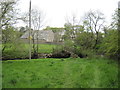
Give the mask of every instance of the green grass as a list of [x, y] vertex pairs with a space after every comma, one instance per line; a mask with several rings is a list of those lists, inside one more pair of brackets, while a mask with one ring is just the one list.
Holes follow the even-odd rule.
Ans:
[[[7, 44], [6, 43], [7, 47], [3, 53], [3, 56], [9, 58], [7, 59], [11, 58], [9, 59], [20, 58], [24, 58], [28, 57], [29, 53], [29, 44], [13, 45], [11, 44]], [[37, 52], [42, 53], [52, 53], [53, 49], [56, 45], [48, 44], [39, 44], [39, 51]], [[33, 53], [33, 50], [32, 51]]]
[[[39, 53], [51, 53], [53, 51], [53, 49], [56, 45], [52, 45], [52, 44], [38, 44], [38, 47], [39, 47]], [[7, 48], [5, 49], [5, 52], [12, 51], [13, 49], [16, 49], [17, 47], [16, 47], [12, 45], [12, 47], [10, 47], [10, 44], [7, 44]], [[22, 49], [27, 49], [29, 51], [29, 44], [23, 44], [21, 45], [22, 46]], [[3, 44], [4, 45], [4, 44]], [[19, 48], [19, 47], [18, 48]], [[21, 48], [20, 48], [21, 49]]]
[[39, 53], [52, 53], [53, 49], [53, 47], [54, 49], [56, 45], [48, 44], [39, 44]]
[[74, 59], [70, 58], [66, 59], [54, 59], [50, 58], [52, 59], [34, 59], [30, 61], [28, 60], [17, 60], [13, 61], [11, 60], [2, 62], [2, 67], [3, 71], [2, 76], [3, 83], [2, 81], [3, 88], [117, 88], [118, 86], [118, 76], [117, 78], [118, 73], [118, 69], [117, 64], [115, 61], [101, 59], [95, 60], [97, 59], [88, 60], [90, 59], [79, 59], [81, 58]]

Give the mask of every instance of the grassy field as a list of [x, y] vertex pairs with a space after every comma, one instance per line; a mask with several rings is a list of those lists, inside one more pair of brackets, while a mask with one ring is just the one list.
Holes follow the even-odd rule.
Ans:
[[2, 82], [3, 88], [117, 88], [118, 86], [118, 76], [117, 78], [118, 70], [117, 64], [115, 61], [100, 59], [91, 59], [93, 60], [86, 59], [82, 59], [78, 58], [74, 59], [73, 58], [63, 59], [54, 59], [50, 58], [52, 59], [34, 59], [30, 61], [28, 60], [17, 60], [13, 61], [11, 60], [2, 62], [2, 71], [3, 69], [2, 77], [3, 81]]
[[[39, 48], [39, 53], [50, 53], [54, 50], [52, 49], [57, 45], [49, 44], [38, 44]], [[12, 46], [11, 48], [10, 44], [8, 44], [6, 50], [5, 48], [5, 52], [12, 51], [18, 47], [16, 47]], [[29, 44], [24, 44], [22, 45], [21, 46], [23, 50], [24, 50], [24, 49], [29, 51]], [[3, 45], [4, 45], [4, 44], [3, 43]], [[21, 49], [21, 48], [20, 47], [20, 49]]]
[[52, 53], [53, 49], [53, 47], [54, 49], [56, 45], [48, 44], [39, 44], [39, 53]]
[[[27, 58], [29, 54], [29, 44], [22, 44], [18, 46], [16, 45], [17, 46], [13, 46], [9, 44], [7, 44], [7, 47], [3, 53], [2, 53], [4, 57], [8, 58], [6, 59], [10, 59], [19, 58], [17, 59], [22, 58]], [[48, 44], [39, 44], [39, 53], [52, 53], [53, 49], [56, 45]], [[3, 43], [3, 45], [4, 45], [4, 44]], [[12, 52], [12, 53], [11, 54], [11, 52]]]

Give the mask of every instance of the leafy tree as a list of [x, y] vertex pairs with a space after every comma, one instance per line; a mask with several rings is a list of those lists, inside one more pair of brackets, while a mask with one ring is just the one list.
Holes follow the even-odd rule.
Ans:
[[65, 33], [64, 38], [65, 40], [70, 39], [71, 41], [72, 37], [71, 34], [72, 36], [72, 31], [71, 27], [72, 27], [71, 23], [65, 23], [64, 28], [65, 26]]
[[[24, 44], [21, 43], [20, 37], [21, 33], [19, 32], [18, 31], [15, 27], [14, 29], [14, 23], [15, 25], [18, 19], [18, 13], [16, 8], [18, 7], [16, 6], [18, 2], [18, 0], [1, 0], [0, 3], [0, 31], [2, 31], [2, 54], [4, 58], [6, 58], [11, 59], [19, 57], [21, 58], [22, 56], [26, 57], [23, 54], [24, 51], [27, 52], [27, 50], [23, 50]], [[26, 53], [25, 55], [27, 56]]]
[[[74, 25], [73, 27], [71, 23], [65, 23], [64, 28], [65, 26], [65, 32], [64, 39], [68, 39], [73, 40], [77, 37], [77, 34], [83, 32], [84, 30], [84, 26], [80, 25]], [[74, 29], [73, 30], [73, 28], [74, 28]]]
[[14, 27], [9, 26], [7, 27], [3, 30], [2, 31], [3, 35], [2, 33], [2, 43], [3, 41], [2, 46], [2, 51], [3, 59], [7, 59], [22, 58], [26, 58], [27, 56], [28, 51], [27, 48], [26, 49], [22, 47], [25, 47], [25, 46], [22, 42], [20, 38], [21, 33], [14, 28]]
[[106, 36], [103, 40], [100, 46], [100, 49], [101, 53], [105, 54], [107, 57], [112, 58], [117, 58], [118, 56], [118, 31], [117, 30], [109, 29], [107, 31], [107, 35]]
[[[16, 5], [18, 1], [16, 0], [12, 1], [8, 0], [10, 1], [6, 0], [1, 0], [0, 3], [0, 31], [3, 31], [2, 36], [3, 36], [2, 39], [3, 44], [10, 43], [8, 42], [12, 40], [13, 39], [9, 37], [11, 36], [9, 35], [14, 36], [10, 34], [12, 34], [13, 33], [9, 31], [11, 30], [7, 29], [12, 26], [12, 25], [16, 23], [17, 18], [16, 14], [17, 16], [16, 12], [17, 14], [16, 9]], [[5, 51], [3, 50], [7, 47], [5, 46], [3, 46], [2, 51]]]
[[90, 40], [92, 39], [91, 36], [93, 36], [91, 32], [84, 32], [82, 33], [77, 34], [77, 38], [75, 40], [76, 45], [77, 45], [85, 49], [91, 48], [92, 49], [94, 43]]
[[17, 13], [17, 9], [15, 8], [18, 1], [19, 0], [1, 0], [0, 3], [0, 27], [1, 29], [8, 25], [12, 25], [16, 23], [17, 17], [16, 18]]
[[115, 13], [112, 15], [112, 21], [110, 27], [110, 28], [115, 29], [119, 28], [118, 27], [119, 22], [118, 24], [119, 17], [119, 14], [118, 14], [120, 11], [119, 9], [117, 9], [113, 12]]

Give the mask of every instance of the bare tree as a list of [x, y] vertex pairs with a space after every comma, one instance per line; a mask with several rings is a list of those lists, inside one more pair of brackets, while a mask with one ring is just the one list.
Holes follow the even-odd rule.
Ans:
[[[38, 43], [39, 44], [38, 40], [39, 42], [39, 31], [44, 25], [45, 16], [44, 18], [45, 14], [44, 16], [43, 11], [39, 10], [35, 8], [31, 10], [31, 26], [33, 30], [32, 31], [32, 35], [33, 47], [33, 51], [34, 55], [37, 55], [38, 53], [39, 46]], [[24, 22], [26, 22], [28, 25], [28, 12], [27, 14], [26, 12], [24, 17], [22, 17]], [[36, 43], [35, 40], [36, 38], [37, 40], [37, 44], [34, 43]]]
[[[36, 46], [37, 44], [36, 49], [36, 53], [38, 54], [39, 47], [38, 43], [39, 44], [38, 40], [39, 42], [39, 31], [41, 28], [42, 26], [43, 28], [44, 23], [44, 19], [43, 12], [39, 10], [35, 9], [33, 9], [32, 12], [32, 18], [31, 22], [32, 20], [33, 29], [36, 30], [37, 30], [37, 34], [35, 38], [37, 38], [37, 42]], [[35, 35], [34, 34], [34, 36], [35, 36]]]
[[[72, 39], [74, 39], [76, 36], [77, 31], [76, 26], [78, 26], [78, 23], [77, 18], [75, 14], [71, 14], [73, 15], [69, 17], [67, 15], [66, 20], [66, 22], [64, 26], [65, 26], [67, 35], [70, 35], [68, 36]], [[68, 34], [68, 33], [69, 33], [70, 34]]]
[[104, 28], [105, 17], [104, 19], [104, 14], [99, 11], [88, 11], [90, 12], [86, 13], [84, 21], [84, 26], [86, 26], [87, 31], [89, 31], [94, 35], [95, 33], [95, 43], [93, 48], [95, 48], [98, 43], [99, 37], [99, 32], [102, 31], [103, 26]]

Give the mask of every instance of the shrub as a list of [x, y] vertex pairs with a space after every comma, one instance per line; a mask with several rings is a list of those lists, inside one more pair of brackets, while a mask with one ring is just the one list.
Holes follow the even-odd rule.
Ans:
[[7, 48], [5, 50], [2, 54], [2, 58], [3, 57], [2, 59], [4, 60], [7, 59], [24, 59], [28, 57], [28, 48], [24, 45], [26, 44], [17, 43], [15, 44], [7, 44]]
[[51, 58], [69, 58], [70, 57], [70, 53], [64, 50], [63, 46], [56, 46], [53, 50], [53, 52]]

